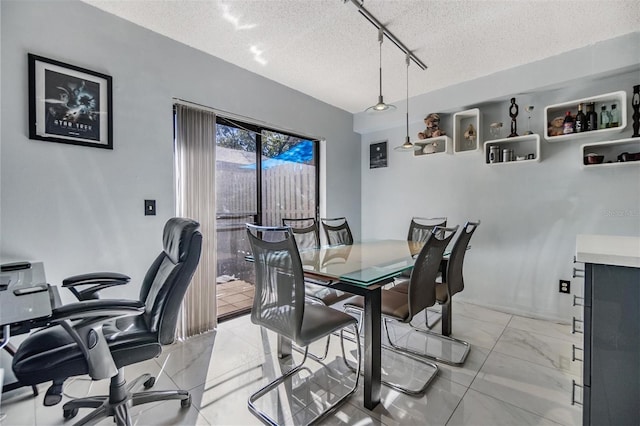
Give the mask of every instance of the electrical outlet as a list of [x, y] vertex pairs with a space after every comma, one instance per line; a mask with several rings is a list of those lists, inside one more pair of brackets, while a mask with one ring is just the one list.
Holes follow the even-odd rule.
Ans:
[[570, 281], [568, 280], [559, 280], [559, 292], [569, 294], [570, 292]]

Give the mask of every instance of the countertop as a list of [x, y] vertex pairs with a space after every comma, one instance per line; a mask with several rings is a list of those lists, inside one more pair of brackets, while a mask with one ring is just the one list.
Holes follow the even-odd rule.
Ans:
[[593, 235], [579, 234], [576, 238], [576, 261], [584, 263], [589, 263], [602, 264], [640, 268], [640, 237], [624, 236], [598, 235]]

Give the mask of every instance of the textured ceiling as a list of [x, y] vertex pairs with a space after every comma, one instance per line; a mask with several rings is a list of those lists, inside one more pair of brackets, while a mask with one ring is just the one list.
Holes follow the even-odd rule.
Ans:
[[[350, 112], [357, 113], [377, 102], [379, 57], [377, 29], [360, 14], [353, 2], [340, 0], [201, 0], [197, 1], [129, 0], [85, 0], [85, 2], [147, 28]], [[424, 72], [412, 63], [409, 77], [410, 95], [414, 96], [555, 55], [624, 34], [640, 30], [640, 2], [636, 0], [574, 1], [548, 0], [364, 0], [364, 7], [381, 22], [430, 68]], [[383, 45], [383, 93], [386, 102], [401, 103], [406, 97], [406, 67], [403, 53], [385, 38]]]

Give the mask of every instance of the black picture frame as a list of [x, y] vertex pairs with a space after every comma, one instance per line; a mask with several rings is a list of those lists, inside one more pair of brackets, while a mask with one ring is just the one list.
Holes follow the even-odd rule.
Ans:
[[387, 167], [388, 164], [387, 161], [388, 156], [387, 151], [387, 141], [370, 144], [370, 169], [381, 168]]
[[108, 149], [113, 149], [112, 98], [112, 77], [101, 73], [29, 53], [28, 57], [29, 97], [29, 139]]

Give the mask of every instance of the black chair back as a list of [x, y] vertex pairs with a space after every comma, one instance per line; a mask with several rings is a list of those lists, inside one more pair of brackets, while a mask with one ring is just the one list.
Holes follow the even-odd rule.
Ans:
[[346, 218], [341, 216], [340, 218], [322, 218], [321, 220], [327, 241], [329, 245], [353, 245], [353, 237]]
[[463, 270], [464, 259], [470, 239], [480, 223], [480, 221], [476, 222], [466, 222], [461, 230], [460, 234], [455, 242], [449, 259], [446, 278], [450, 297], [464, 289]]
[[436, 227], [431, 230], [423, 247], [417, 257], [411, 273], [408, 290], [409, 318], [413, 318], [417, 313], [435, 304], [436, 302], [436, 295], [435, 291], [436, 279], [445, 249], [458, 229], [457, 225], [455, 228], [442, 228]]
[[319, 248], [320, 244], [319, 229], [317, 221], [313, 218], [302, 218], [298, 219], [284, 218], [282, 220], [282, 225], [285, 226], [291, 227], [298, 249], [315, 248]]
[[164, 345], [173, 343], [179, 310], [185, 293], [190, 283], [199, 261], [202, 243], [202, 235], [199, 231], [199, 223], [191, 219], [179, 218], [172, 218], [165, 225], [163, 233], [163, 252], [159, 254], [147, 272], [141, 286], [140, 299], [146, 306], [144, 318], [150, 331], [158, 333], [158, 341]]
[[429, 218], [413, 217], [410, 223], [407, 239], [408, 241], [421, 242], [425, 242], [431, 232], [436, 226], [441, 227], [446, 227], [447, 221], [447, 217]]
[[251, 315], [252, 322], [298, 342], [302, 325], [305, 302], [305, 291], [303, 269], [294, 237], [289, 227], [264, 227], [247, 224], [247, 232], [253, 256], [256, 274], [255, 283], [255, 292]]

